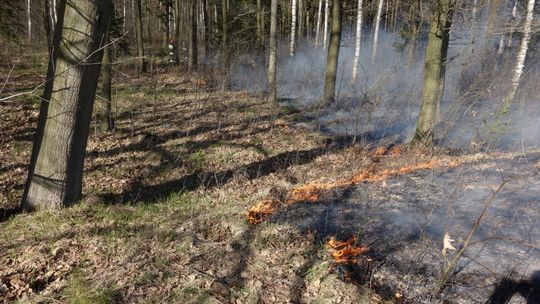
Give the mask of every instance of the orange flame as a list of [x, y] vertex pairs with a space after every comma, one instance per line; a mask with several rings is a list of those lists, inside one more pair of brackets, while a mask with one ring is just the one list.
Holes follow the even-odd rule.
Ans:
[[[368, 168], [350, 177], [327, 183], [314, 182], [299, 186], [293, 188], [289, 197], [284, 203], [290, 205], [300, 202], [316, 202], [320, 200], [322, 195], [330, 190], [352, 186], [364, 182], [382, 182], [393, 177], [421, 170], [432, 169], [443, 167], [456, 168], [460, 163], [456, 160], [452, 160], [446, 163], [434, 160], [413, 164], [394, 169], [385, 169], [378, 172], [374, 163]], [[265, 200], [252, 207], [246, 214], [249, 222], [252, 224], [257, 224], [263, 221], [272, 213], [278, 210], [278, 205], [282, 202], [276, 201]], [[388, 153], [392, 155], [397, 155], [403, 151], [400, 146], [395, 146], [389, 151], [384, 146], [376, 149], [370, 154], [379, 156]]]
[[357, 263], [357, 257], [365, 252], [369, 249], [367, 247], [359, 246], [355, 246], [352, 244], [356, 243], [356, 237], [353, 237], [346, 241], [345, 242], [339, 241], [332, 237], [327, 243], [331, 250], [331, 255], [334, 260], [335, 264], [352, 264]]
[[271, 214], [277, 211], [277, 206], [279, 202], [271, 200], [263, 200], [256, 205], [250, 208], [246, 214], [249, 223], [254, 225], [258, 224], [267, 218]]

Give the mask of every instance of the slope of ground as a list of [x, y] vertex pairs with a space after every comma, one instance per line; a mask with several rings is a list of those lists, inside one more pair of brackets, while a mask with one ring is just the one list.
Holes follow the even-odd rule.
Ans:
[[[262, 199], [285, 201], [295, 186], [334, 184], [366, 170], [401, 172], [400, 168], [434, 161], [446, 164], [489, 161], [502, 155], [448, 156], [441, 153], [425, 154], [405, 150], [394, 155], [371, 146], [348, 145], [345, 140], [327, 138], [320, 133], [302, 128], [306, 119], [294, 110], [268, 104], [261, 98], [242, 92], [220, 92], [199, 79], [183, 77], [162, 70], [157, 76], [142, 76], [137, 79], [121, 79], [114, 89], [115, 108], [118, 112], [118, 129], [114, 135], [98, 134], [94, 128], [88, 147], [84, 181], [84, 199], [79, 205], [54, 212], [8, 215], [15, 212], [21, 195], [36, 117], [35, 105], [26, 98], [2, 105], [1, 135], [2, 145], [0, 176], [2, 219], [0, 226], [0, 300], [38, 303], [148, 303], [358, 303], [425, 302], [426, 290], [415, 291], [405, 286], [410, 278], [402, 277], [398, 266], [383, 265], [384, 257], [396, 265], [409, 261], [378, 244], [376, 235], [407, 229], [397, 224], [385, 230], [385, 224], [396, 220], [388, 212], [409, 214], [426, 204], [426, 210], [438, 206], [445, 208], [449, 199], [441, 196], [457, 168], [445, 166], [408, 171], [375, 182], [365, 181], [330, 190], [316, 201], [285, 206], [257, 226], [246, 222], [246, 211]], [[359, 234], [359, 242], [369, 245], [370, 253], [361, 260], [366, 267], [362, 282], [348, 280], [342, 268], [334, 266], [325, 243], [332, 235], [343, 239]], [[442, 260], [437, 260], [432, 270], [420, 274], [427, 282], [437, 278]], [[442, 176], [434, 190], [418, 182], [435, 176]], [[537, 159], [523, 169], [532, 174], [538, 170]], [[441, 231], [432, 228], [430, 240], [441, 241]], [[403, 224], [419, 220], [411, 215]], [[437, 242], [425, 248], [439, 250]], [[362, 204], [378, 205], [371, 211]], [[402, 240], [396, 240], [395, 246], [405, 246]], [[530, 204], [539, 198], [535, 191]], [[417, 201], [417, 207], [405, 203]]]

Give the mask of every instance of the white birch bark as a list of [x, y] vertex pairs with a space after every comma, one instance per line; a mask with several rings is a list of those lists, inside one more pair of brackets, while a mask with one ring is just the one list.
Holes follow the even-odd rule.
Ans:
[[505, 99], [504, 106], [504, 111], [506, 111], [510, 105], [514, 98], [523, 72], [526, 56], [528, 49], [528, 45], [530, 40], [531, 28], [533, 17], [534, 10], [535, 0], [528, 0], [527, 9], [527, 13], [523, 27], [523, 36], [520, 44], [513, 76], [511, 80], [511, 87]]
[[502, 33], [500, 37], [498, 49], [497, 53], [499, 54], [499, 55], [503, 53], [504, 49], [504, 33]]
[[372, 58], [372, 62], [374, 62], [376, 57], [378, 40], [378, 35], [379, 31], [383, 5], [384, 1], [385, 0], [379, 0], [378, 8], [376, 18], [375, 30], [374, 34], [373, 45]]
[[357, 15], [356, 31], [355, 50], [353, 65], [352, 75], [352, 79], [353, 83], [356, 82], [358, 67], [360, 56], [361, 37], [362, 21], [362, 10], [363, 0], [358, 0]]
[[320, 30], [321, 22], [322, 4], [322, 0], [319, 0], [318, 11], [317, 15], [316, 28], [315, 45], [318, 46], [319, 46], [320, 40], [319, 42]]
[[28, 29], [27, 33], [28, 37], [28, 41], [31, 42], [32, 36], [32, 28], [31, 11], [31, 0], [27, 0], [27, 19]]
[[477, 0], [474, 0], [473, 3], [472, 14], [472, 18], [474, 22], [476, 18], [477, 6]]
[[328, 30], [328, 26], [329, 8], [329, 0], [325, 0], [325, 6], [324, 25], [324, 33], [323, 42], [325, 49], [327, 46]]
[[514, 5], [512, 11], [512, 17], [515, 19], [517, 16], [517, 2], [519, 1], [515, 0]]
[[56, 0], [52, 0], [53, 20], [53, 29], [55, 25], [56, 25], [58, 17], [57, 16], [57, 2]]
[[122, 17], [123, 15], [122, 26], [122, 32], [125, 33], [126, 31], [126, 0], [124, 0], [123, 3], [123, 13]]
[[290, 46], [290, 56], [294, 56], [295, 46], [296, 26], [296, 22], [297, 0], [292, 0], [291, 11], [292, 20], [291, 27]]

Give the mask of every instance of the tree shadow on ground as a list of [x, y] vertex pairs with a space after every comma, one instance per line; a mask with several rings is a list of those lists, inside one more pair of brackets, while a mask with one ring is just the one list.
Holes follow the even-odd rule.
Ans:
[[486, 303], [487, 304], [505, 304], [510, 302], [515, 295], [518, 295], [525, 299], [527, 304], [540, 304], [540, 271], [535, 271], [529, 279], [521, 280], [514, 280], [509, 278], [505, 278], [501, 280], [495, 285], [495, 289]]
[[175, 192], [189, 191], [201, 188], [212, 188], [226, 183], [230, 180], [237, 174], [241, 174], [250, 180], [283, 170], [291, 166], [307, 164], [316, 158], [328, 152], [327, 148], [323, 147], [313, 148], [314, 149], [285, 152], [265, 159], [232, 169], [218, 172], [210, 171], [206, 171], [199, 169], [192, 173], [184, 176], [178, 179], [172, 180], [156, 185], [143, 185], [136, 181], [131, 186], [127, 191], [118, 194], [108, 193], [102, 195], [104, 201], [116, 203], [133, 203], [133, 198], [136, 197], [136, 201], [157, 202]]

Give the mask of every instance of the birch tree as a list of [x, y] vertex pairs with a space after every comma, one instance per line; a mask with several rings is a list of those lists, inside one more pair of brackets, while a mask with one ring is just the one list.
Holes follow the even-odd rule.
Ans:
[[293, 56], [295, 51], [295, 44], [296, 30], [297, 4], [297, 0], [292, 0], [291, 9], [291, 27], [290, 46], [290, 55]]
[[321, 23], [322, 5], [322, 0], [319, 0], [318, 4], [318, 8], [316, 24], [315, 43], [316, 46], [319, 46], [320, 40], [320, 29]]
[[415, 134], [412, 140], [411, 144], [415, 145], [420, 144], [427, 146], [432, 145], [433, 135], [433, 130], [437, 117], [444, 89], [445, 75], [452, 17], [453, 14], [454, 0], [436, 0], [436, 10], [432, 19], [428, 37], [424, 66], [424, 84], [422, 98], [422, 104], [419, 115]]
[[277, 39], [277, 11], [278, 7], [277, 0], [271, 0], [271, 7], [269, 49], [268, 80], [269, 90], [268, 101], [273, 103], [277, 101], [277, 96], [276, 73], [276, 61]]
[[361, 37], [362, 23], [362, 10], [363, 0], [358, 0], [357, 9], [356, 33], [355, 45], [355, 49], [353, 65], [352, 74], [352, 83], [356, 82], [358, 68], [360, 56]]
[[92, 111], [102, 55], [102, 46], [110, 15], [110, 0], [68, 0], [59, 2], [58, 15], [47, 76], [47, 80], [41, 104], [36, 134], [33, 146], [28, 176], [22, 200], [22, 207], [27, 210], [57, 208], [75, 203], [81, 198], [83, 165]]
[[28, 42], [31, 42], [32, 38], [32, 27], [31, 8], [31, 0], [27, 0], [27, 34]]
[[329, 0], [325, 0], [325, 6], [324, 25], [324, 35], [323, 44], [326, 49], [327, 46], [328, 26], [329, 8]]
[[509, 91], [506, 96], [504, 101], [503, 112], [506, 112], [509, 108], [515, 96], [523, 71], [529, 43], [531, 35], [531, 27], [533, 18], [534, 10], [535, 0], [528, 0], [527, 5], [527, 10], [525, 20], [523, 27], [523, 34], [518, 52], [517, 57], [516, 63], [511, 81], [511, 86]]
[[375, 28], [373, 41], [372, 60], [373, 63], [375, 59], [377, 51], [378, 37], [381, 20], [382, 13], [383, 3], [384, 0], [379, 0], [376, 18], [375, 23]]

